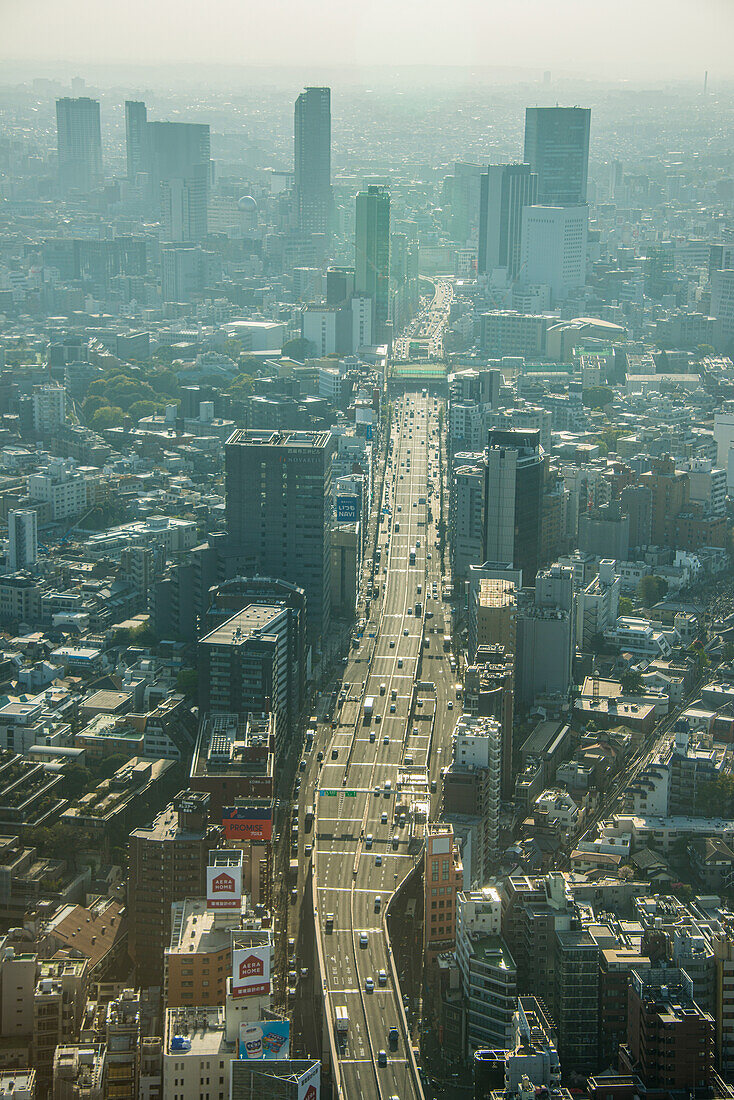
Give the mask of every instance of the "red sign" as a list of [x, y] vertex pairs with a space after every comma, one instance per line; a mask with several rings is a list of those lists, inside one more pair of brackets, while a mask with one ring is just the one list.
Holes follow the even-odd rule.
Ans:
[[311, 1085], [308, 1089], [305, 1095], [304, 1100], [316, 1100], [317, 1094], [315, 1086]]
[[232, 894], [235, 889], [235, 882], [233, 878], [224, 872], [223, 872], [212, 880], [212, 889], [214, 893], [219, 893], [223, 892]]
[[270, 841], [272, 836], [272, 810], [270, 806], [266, 807], [245, 806], [236, 808], [232, 807], [224, 807], [222, 825], [225, 837], [229, 840], [255, 840]]
[[260, 957], [253, 954], [246, 957], [240, 964], [238, 970], [238, 974], [240, 979], [253, 976], [262, 976], [264, 972], [264, 960]]

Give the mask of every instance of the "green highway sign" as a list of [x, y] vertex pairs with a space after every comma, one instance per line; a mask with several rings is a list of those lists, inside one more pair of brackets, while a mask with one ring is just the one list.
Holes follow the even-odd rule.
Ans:
[[331, 796], [335, 797], [337, 794], [337, 790], [333, 790], [319, 789], [319, 796]]
[[344, 792], [344, 793], [346, 797], [356, 797], [356, 793], [358, 793], [354, 790], [348, 790]]

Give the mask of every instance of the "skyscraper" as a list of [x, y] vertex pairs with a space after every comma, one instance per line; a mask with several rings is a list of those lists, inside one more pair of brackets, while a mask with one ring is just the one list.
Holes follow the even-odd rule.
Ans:
[[144, 102], [134, 101], [125, 101], [125, 110], [127, 174], [129, 182], [134, 182], [138, 174], [149, 171], [149, 159], [147, 153], [147, 109]]
[[37, 533], [37, 513], [35, 509], [26, 509], [22, 510], [11, 510], [8, 514], [8, 533], [9, 537], [8, 558], [9, 567], [11, 572], [32, 567], [37, 561], [38, 540]]
[[511, 279], [517, 278], [520, 269], [521, 238], [523, 209], [536, 202], [538, 181], [528, 164], [490, 165], [481, 177], [480, 190], [478, 269], [480, 273], [489, 273], [498, 268], [506, 268]]
[[331, 134], [330, 89], [325, 87], [308, 87], [297, 97], [294, 113], [294, 151], [295, 185], [300, 229], [309, 232], [326, 232], [329, 227], [332, 204], [331, 179]]
[[511, 562], [516, 569], [521, 569], [524, 583], [528, 585], [533, 583], [539, 564], [544, 466], [539, 431], [490, 429], [485, 486], [485, 535], [484, 560], [496, 562]]
[[379, 185], [369, 185], [366, 191], [359, 192], [356, 199], [355, 264], [355, 288], [357, 293], [371, 297], [373, 305], [372, 335], [375, 342], [382, 342], [386, 337], [389, 308], [390, 210], [390, 195], [386, 187]]
[[145, 131], [147, 145], [143, 151], [148, 158], [154, 197], [159, 198], [161, 217], [165, 225], [166, 238], [175, 243], [201, 240], [207, 233], [207, 205], [211, 170], [209, 125], [204, 124], [161, 122], [147, 123]]
[[334, 444], [331, 432], [236, 430], [226, 443], [226, 509], [229, 538], [240, 569], [247, 575], [261, 574], [300, 585], [306, 593], [306, 618], [309, 641], [317, 646], [328, 637], [331, 609], [331, 473]]
[[63, 98], [56, 101], [59, 179], [63, 191], [76, 190], [88, 193], [101, 183], [102, 173], [100, 106], [98, 101], [85, 97], [77, 99]]
[[587, 196], [590, 121], [590, 108], [543, 108], [526, 108], [524, 160], [538, 177], [537, 202], [542, 205], [557, 206], [586, 204]]
[[551, 206], [529, 205], [522, 212], [521, 268], [523, 282], [530, 285], [549, 285], [554, 304], [566, 298], [572, 291], [583, 287], [586, 281], [586, 262], [588, 227], [588, 207], [584, 205]]

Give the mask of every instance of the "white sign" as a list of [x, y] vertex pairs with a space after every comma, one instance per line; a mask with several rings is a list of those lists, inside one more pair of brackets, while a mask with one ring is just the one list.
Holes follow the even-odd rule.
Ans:
[[320, 1062], [298, 1079], [298, 1087], [297, 1100], [320, 1100], [320, 1078], [321, 1064]]
[[239, 909], [241, 905], [242, 891], [242, 870], [241, 866], [224, 867], [220, 866], [207, 866], [207, 909]]
[[264, 995], [270, 993], [270, 948], [268, 944], [252, 948], [239, 948], [233, 951], [233, 971], [232, 992], [234, 996], [241, 996]]

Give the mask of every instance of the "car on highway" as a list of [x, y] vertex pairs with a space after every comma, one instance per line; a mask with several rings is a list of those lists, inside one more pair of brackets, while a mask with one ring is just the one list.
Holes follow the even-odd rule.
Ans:
[[365, 992], [369, 994], [374, 991], [374, 981], [372, 977], [367, 977], [364, 984]]
[[307, 967], [301, 967], [300, 970], [300, 979], [304, 979], [308, 977], [309, 971]]
[[389, 736], [385, 735], [383, 739], [383, 745], [387, 746], [388, 744], [389, 746]]
[[318, 762], [322, 762], [324, 757], [323, 751], [320, 750], [317, 755], [317, 760]]
[[332, 749], [331, 757], [333, 761], [334, 760], [338, 758], [338, 750], [339, 749], [336, 748]]
[[453, 709], [453, 705], [454, 705], [452, 700], [449, 700], [447, 705], [448, 707], [448, 709]]
[[295, 985], [297, 980], [297, 974], [295, 970], [290, 970], [288, 974], [288, 985]]
[[387, 1067], [387, 1054], [385, 1050], [380, 1050], [378, 1053], [378, 1067]]
[[391, 1049], [394, 1050], [397, 1048], [399, 1037], [398, 1028], [394, 1026], [389, 1029], [388, 1034], [388, 1039]]
[[402, 658], [398, 658], [397, 664], [398, 668], [402, 668], [403, 666], [403, 660]]
[[307, 761], [305, 759], [301, 759], [299, 766], [299, 768], [301, 772], [305, 771], [307, 765]]
[[295, 887], [291, 889], [290, 896], [291, 903], [295, 903], [297, 899], [298, 895], [297, 890]]
[[390, 706], [390, 713], [395, 715], [396, 711], [396, 706], [393, 702]]
[[387, 811], [383, 811], [381, 815], [381, 823], [383, 824], [387, 823], [388, 819]]
[[368, 936], [366, 931], [362, 931], [359, 935], [359, 944], [360, 948], [366, 948], [368, 945]]
[[385, 970], [381, 969], [378, 974], [378, 985], [382, 986], [386, 985], [387, 981], [387, 974]]
[[381, 854], [377, 854], [375, 858], [375, 865], [379, 867], [380, 866], [382, 865], [382, 856]]
[[376, 895], [374, 905], [375, 912], [380, 912], [381, 908], [381, 895]]
[[409, 635], [409, 631], [408, 628], [404, 628], [403, 631], [403, 636], [407, 636], [406, 637]]

